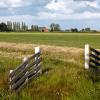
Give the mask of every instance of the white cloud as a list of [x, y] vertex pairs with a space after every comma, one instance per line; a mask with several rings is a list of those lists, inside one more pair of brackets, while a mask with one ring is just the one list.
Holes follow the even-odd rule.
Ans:
[[14, 22], [18, 21], [19, 22], [27, 22], [35, 20], [34, 16], [28, 15], [14, 15], [12, 16], [1, 16], [0, 18], [0, 22], [5, 22], [10, 21]]
[[90, 0], [77, 0], [79, 1], [75, 0], [77, 1], [73, 0], [67, 0], [69, 1], [63, 0], [57, 0], [57, 2], [54, 1], [56, 0], [53, 0], [47, 4], [46, 7], [48, 10], [54, 11], [58, 11], [67, 12], [67, 10], [70, 14], [70, 12], [74, 12], [76, 10], [80, 9], [89, 8], [89, 6], [97, 8], [99, 7], [99, 3], [100, 1], [96, 0], [97, 1], [91, 1], [90, 3]]
[[55, 13], [50, 12], [52, 13], [48, 12], [50, 13], [44, 12], [39, 13], [37, 17], [35, 18], [39, 20], [41, 19], [44, 20], [42, 19], [46, 19], [50, 20], [48, 19], [55, 20], [68, 20], [73, 19], [77, 20], [88, 19], [100, 19], [100, 13], [93, 13], [86, 11], [88, 12], [81, 13], [77, 13], [69, 14], [65, 15], [67, 14]]
[[2, 7], [6, 7], [5, 3], [2, 1], [0, 1], [0, 5], [1, 9]]
[[46, 5], [46, 9], [47, 8], [51, 10], [58, 10], [60, 7], [61, 9], [64, 4], [60, 3], [62, 4], [60, 4], [56, 2], [54, 1], [56, 0], [52, 0], [51, 2]]
[[[32, 4], [31, 0], [0, 0], [0, 8], [7, 8], [14, 16], [15, 14], [14, 8], [23, 7], [28, 6]], [[34, 1], [35, 0], [33, 0], [33, 1]]]
[[[12, 12], [13, 16], [8, 16], [10, 17], [6, 16], [0, 17], [1, 22], [3, 20], [16, 20], [14, 21], [19, 20], [17, 21], [26, 20], [43, 20], [48, 19], [55, 20], [59, 20], [76, 19], [95, 19], [99, 18], [100, 20], [100, 12], [97, 12], [96, 9], [99, 10], [100, 10], [99, 4], [100, 6], [100, 0], [90, 0], [92, 1], [88, 0], [41, 0], [43, 1], [37, 0], [38, 1], [34, 0], [0, 0], [0, 7], [2, 8], [4, 7], [8, 8], [9, 11]], [[44, 8], [40, 10], [41, 11], [35, 13], [35, 15], [20, 15], [16, 16], [14, 11], [13, 8], [25, 6], [31, 5], [32, 3], [36, 3], [37, 1], [37, 4], [41, 2], [42, 3], [46, 3], [46, 5], [44, 5]], [[33, 13], [34, 11], [34, 5], [33, 7]], [[51, 2], [46, 2], [48, 1], [49, 1]]]
[[81, 19], [79, 20], [84, 19], [91, 19], [91, 18], [95, 19], [100, 18], [100, 13], [95, 13], [85, 12], [81, 14], [82, 13], [78, 14], [72, 14], [74, 15], [68, 14], [67, 16], [63, 14], [55, 13], [48, 13], [43, 12], [39, 13], [37, 16], [31, 15], [20, 15], [8, 16], [4, 16], [0, 17], [0, 22], [3, 22], [1, 21], [5, 22], [10, 20], [15, 21], [33, 21], [33, 22], [37, 20], [39, 21], [40, 20], [66, 20], [73, 19], [77, 20]]
[[66, 2], [66, 0], [58, 0], [56, 3], [55, 0], [52, 0], [51, 2], [46, 5], [46, 7], [48, 10], [55, 11], [59, 11], [71, 13], [73, 11], [73, 7], [72, 6], [75, 2], [72, 0], [70, 0]]
[[1, 4], [0, 8], [7, 8], [11, 7], [9, 8], [13, 7], [17, 7], [26, 6], [31, 4], [30, 0], [29, 1], [27, 0], [0, 0], [0, 6]]
[[100, 1], [98, 0], [96, 0], [92, 2], [86, 2], [87, 5], [94, 8], [99, 9], [100, 7], [99, 3]]
[[38, 15], [42, 16], [40, 17], [42, 18], [53, 19], [57, 20], [58, 18], [58, 20], [73, 19], [93, 19], [100, 18], [100, 12], [95, 11], [99, 9], [100, 11], [99, 5], [100, 7], [100, 0], [91, 0], [93, 1], [87, 0], [67, 0], [69, 1], [63, 0], [52, 0], [52, 1], [48, 3], [45, 7], [48, 11], [39, 12]]

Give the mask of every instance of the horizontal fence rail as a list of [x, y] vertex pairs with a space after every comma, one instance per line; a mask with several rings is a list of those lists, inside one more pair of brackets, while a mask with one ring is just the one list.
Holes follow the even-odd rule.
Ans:
[[28, 58], [25, 57], [23, 60], [23, 63], [14, 70], [10, 70], [9, 76], [10, 80], [9, 85], [10, 90], [16, 90], [22, 87], [32, 78], [41, 74], [42, 73], [41, 66], [41, 60], [42, 62], [41, 56], [41, 52], [39, 47], [36, 47], [35, 50], [35, 54], [31, 56]]
[[85, 44], [85, 69], [93, 68], [97, 69], [100, 68], [100, 51], [95, 49], [91, 47], [87, 44], [86, 46]]

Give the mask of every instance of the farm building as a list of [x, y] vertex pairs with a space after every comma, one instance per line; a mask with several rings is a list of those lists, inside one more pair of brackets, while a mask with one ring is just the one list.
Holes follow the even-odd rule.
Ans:
[[39, 27], [39, 31], [42, 32], [48, 32], [50, 30], [46, 27]]

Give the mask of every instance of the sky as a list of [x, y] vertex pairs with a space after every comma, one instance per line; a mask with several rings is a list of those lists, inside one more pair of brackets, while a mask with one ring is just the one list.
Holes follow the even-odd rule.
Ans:
[[100, 30], [100, 0], [0, 0], [0, 22], [13, 21], [18, 21], [22, 22], [23, 21], [27, 23], [29, 25], [34, 25], [36, 24], [40, 26], [48, 26], [48, 28], [51, 23], [56, 23], [60, 24], [62, 29], [77, 28], [81, 29], [87, 27], [91, 27], [92, 29], [96, 29]]

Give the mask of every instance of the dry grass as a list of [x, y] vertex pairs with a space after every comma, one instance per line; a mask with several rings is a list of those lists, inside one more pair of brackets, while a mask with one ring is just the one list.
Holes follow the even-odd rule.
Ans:
[[59, 53], [61, 52], [66, 53], [72, 53], [77, 54], [82, 52], [83, 50], [79, 48], [67, 47], [51, 46], [47, 45], [39, 45], [33, 44], [29, 44], [19, 43], [21, 44], [17, 43], [12, 43], [4, 42], [0, 42], [0, 49], [4, 48], [7, 49], [21, 50], [25, 51], [26, 49], [26, 51], [30, 50], [34, 50], [34, 46], [35, 47], [39, 46], [43, 51], [49, 51], [53, 53], [53, 52], [56, 53], [54, 52]]
[[[28, 44], [10, 43], [4, 42], [0, 42], [0, 55], [4, 57], [10, 57], [15, 58], [13, 57], [18, 58], [24, 58], [25, 56], [29, 56], [34, 52], [34, 48], [37, 46], [39, 46], [41, 49], [43, 54], [48, 56], [48, 54], [53, 57], [54, 56], [56, 57], [54, 58], [59, 57], [59, 60], [66, 62], [66, 61], [70, 63], [70, 62], [77, 63], [77, 60], [75, 60], [79, 58], [79, 54], [83, 55], [81, 54], [83, 54], [83, 50], [80, 48], [64, 47], [55, 46], [43, 45]], [[24, 51], [25, 53], [22, 52]], [[30, 54], [28, 53], [31, 52]]]

